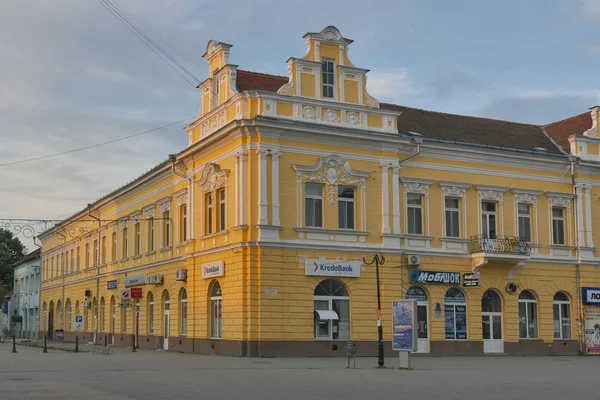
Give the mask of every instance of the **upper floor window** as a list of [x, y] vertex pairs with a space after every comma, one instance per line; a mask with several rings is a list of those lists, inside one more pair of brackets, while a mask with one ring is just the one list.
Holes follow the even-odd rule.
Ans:
[[423, 235], [423, 217], [422, 196], [419, 194], [413, 194], [409, 193], [407, 196], [407, 216], [408, 234]]
[[170, 246], [171, 244], [171, 230], [170, 213], [169, 211], [165, 211], [162, 215], [163, 221], [163, 243], [165, 248]]
[[112, 232], [111, 236], [112, 248], [112, 261], [116, 261], [117, 259], [117, 234], [116, 232]]
[[89, 268], [90, 266], [90, 247], [89, 243], [86, 243], [85, 248], [85, 268]]
[[213, 197], [213, 194], [209, 192], [206, 196], [206, 233], [208, 234], [212, 234], [213, 232], [214, 204]]
[[134, 252], [135, 255], [139, 255], [141, 252], [141, 224], [140, 222], [136, 222], [134, 226], [135, 241]]
[[323, 184], [306, 183], [305, 188], [305, 225], [308, 227], [323, 227]]
[[531, 242], [531, 206], [528, 204], [518, 203], [518, 230], [519, 238], [524, 241]]
[[496, 202], [481, 202], [482, 212], [482, 235], [487, 238], [492, 239], [497, 239], [497, 225]]
[[98, 264], [99, 254], [98, 239], [95, 239], [93, 242], [94, 253], [93, 265], [97, 265]]
[[219, 203], [219, 219], [218, 223], [219, 225], [218, 230], [221, 231], [225, 230], [226, 224], [226, 210], [225, 193], [225, 189], [223, 188], [217, 191], [217, 196]]
[[179, 228], [180, 242], [184, 242], [187, 241], [187, 206], [186, 204], [182, 204], [179, 208], [180, 226]]
[[77, 266], [77, 270], [79, 271], [81, 267], [81, 262], [80, 247], [77, 247], [76, 251], [77, 255], [76, 253], [77, 262], [76, 260]]
[[355, 229], [355, 187], [350, 187], [338, 186], [338, 209], [339, 229]]
[[556, 245], [565, 245], [565, 227], [564, 208], [556, 207], [552, 207], [552, 239], [553, 237], [552, 243]]
[[147, 219], [148, 237], [148, 251], [154, 251], [155, 247], [155, 226], [154, 219], [155, 218], [151, 217]]
[[122, 230], [122, 258], [124, 259], [128, 257], [128, 231], [127, 227], [124, 227]]
[[322, 60], [322, 97], [327, 98], [334, 98], [334, 61], [330, 60]]
[[460, 237], [460, 226], [459, 222], [460, 220], [459, 215], [460, 217], [459, 205], [460, 201], [458, 198], [454, 198], [447, 197], [445, 200], [445, 209], [446, 231], [446, 237]]
[[102, 236], [101, 243], [102, 241], [102, 245], [101, 262], [102, 264], [106, 264], [106, 236]]

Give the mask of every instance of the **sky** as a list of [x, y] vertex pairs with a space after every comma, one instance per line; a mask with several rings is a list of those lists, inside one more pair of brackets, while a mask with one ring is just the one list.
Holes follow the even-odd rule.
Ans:
[[[433, 0], [343, 1], [304, 0], [300, 3], [287, 0], [112, 0], [188, 58], [182, 57], [163, 44], [201, 81], [208, 75], [202, 55], [210, 39], [232, 44], [230, 60], [242, 69], [286, 76], [286, 59], [305, 55], [304, 33], [320, 31], [329, 24], [337, 27], [344, 37], [355, 40], [349, 49], [349, 57], [356, 66], [369, 69], [368, 92], [381, 101], [432, 110], [539, 124], [546, 124], [581, 113], [600, 102], [600, 0], [456, 1]], [[96, 0], [3, 0], [0, 5], [0, 163], [53, 154], [134, 134], [197, 115], [200, 95], [123, 26]], [[98, 198], [132, 180], [187, 145], [186, 122], [132, 139], [58, 157], [0, 167], [0, 218], [61, 219], [70, 216]]]

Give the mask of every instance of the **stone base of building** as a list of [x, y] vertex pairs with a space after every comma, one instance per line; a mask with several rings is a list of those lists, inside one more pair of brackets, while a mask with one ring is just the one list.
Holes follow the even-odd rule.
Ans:
[[562, 355], [579, 355], [579, 348], [577, 340], [556, 340], [551, 343], [547, 343], [542, 340], [532, 339], [528, 339], [517, 342], [504, 342], [504, 348], [505, 354], [510, 355], [526, 356], [529, 355], [547, 355], [551, 356]]

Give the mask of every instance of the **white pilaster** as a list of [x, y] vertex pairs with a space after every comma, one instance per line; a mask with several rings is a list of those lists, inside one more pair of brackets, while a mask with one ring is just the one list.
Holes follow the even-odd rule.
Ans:
[[592, 228], [592, 214], [591, 195], [592, 185], [585, 185], [585, 196], [586, 218], [586, 229], [587, 243], [587, 247], [593, 247]]
[[246, 202], [247, 196], [247, 151], [243, 150], [238, 153], [240, 159], [239, 174], [239, 188], [238, 186], [239, 194], [239, 225], [247, 225], [247, 206]]
[[390, 164], [386, 162], [381, 164], [382, 172], [382, 229], [384, 234], [390, 233], [389, 222], [389, 188], [388, 169], [390, 168]]
[[399, 181], [399, 174], [400, 166], [395, 164], [392, 168], [393, 174], [392, 172], [393, 180], [392, 184], [393, 192], [393, 199], [392, 197], [393, 205], [393, 230], [394, 234], [400, 234], [400, 204]]
[[276, 226], [280, 226], [280, 217], [279, 213], [280, 209], [279, 194], [280, 191], [279, 186], [279, 158], [282, 153], [278, 150], [271, 150], [272, 162], [272, 184], [271, 188], [272, 194], [272, 225]]
[[268, 225], [268, 210], [267, 187], [267, 158], [268, 150], [264, 148], [259, 148], [257, 152], [259, 159], [259, 175], [258, 206], [259, 206], [258, 221], [257, 223], [260, 225]]
[[235, 226], [239, 226], [239, 212], [240, 208], [239, 199], [240, 186], [239, 181], [239, 171], [240, 157], [238, 152], [234, 156], [234, 180], [235, 184], [234, 189], [235, 195], [234, 193], [235, 203]]
[[578, 230], [577, 247], [585, 247], [585, 237], [584, 239], [585, 229], [583, 223], [583, 185], [575, 185], [576, 189], [577, 195], [576, 193], [577, 209], [577, 220]]

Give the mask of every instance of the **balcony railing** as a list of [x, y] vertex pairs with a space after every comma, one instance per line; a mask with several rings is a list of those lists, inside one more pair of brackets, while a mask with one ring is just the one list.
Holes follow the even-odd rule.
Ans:
[[487, 253], [510, 254], [517, 255], [529, 255], [531, 252], [531, 248], [528, 242], [519, 237], [503, 236], [498, 236], [494, 238], [491, 238], [487, 235], [478, 235], [470, 237], [469, 249], [470, 253], [484, 252]]

